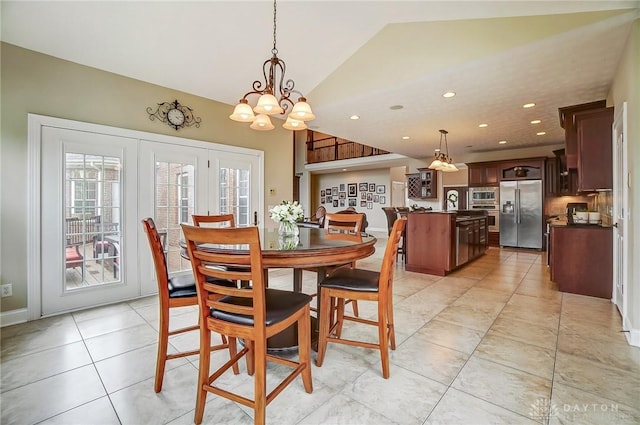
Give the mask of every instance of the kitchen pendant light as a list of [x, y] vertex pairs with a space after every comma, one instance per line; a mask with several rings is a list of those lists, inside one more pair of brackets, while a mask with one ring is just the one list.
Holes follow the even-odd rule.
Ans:
[[[292, 130], [299, 130], [307, 128], [305, 122], [316, 118], [302, 93], [294, 89], [296, 83], [291, 79], [285, 80], [285, 72], [286, 66], [284, 61], [278, 58], [277, 54], [276, 39], [277, 30], [276, 19], [277, 13], [276, 0], [273, 0], [273, 40], [272, 57], [263, 63], [264, 82], [258, 80], [254, 81], [252, 86], [253, 90], [245, 94], [228, 118], [240, 122], [251, 122], [250, 128], [258, 130], [270, 130], [274, 128], [268, 116], [290, 113], [283, 127]], [[249, 95], [259, 95], [257, 103], [253, 109], [249, 106], [248, 99]], [[291, 97], [294, 93], [298, 95], [298, 101], [294, 103]]]
[[[448, 148], [447, 137], [448, 131], [443, 129], [439, 130], [440, 134], [440, 139], [439, 148], [435, 150], [434, 159], [428, 168], [445, 172], [455, 172], [460, 170], [453, 164], [452, 158], [448, 155]], [[442, 152], [442, 144], [444, 138], [445, 148], [446, 154]]]

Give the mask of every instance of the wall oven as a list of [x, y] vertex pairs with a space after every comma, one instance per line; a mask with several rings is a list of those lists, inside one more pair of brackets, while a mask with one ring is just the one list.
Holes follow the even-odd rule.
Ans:
[[499, 211], [498, 207], [499, 203], [499, 187], [470, 187], [468, 191], [468, 204], [470, 209], [475, 210], [486, 210], [488, 214], [488, 232], [499, 232]]

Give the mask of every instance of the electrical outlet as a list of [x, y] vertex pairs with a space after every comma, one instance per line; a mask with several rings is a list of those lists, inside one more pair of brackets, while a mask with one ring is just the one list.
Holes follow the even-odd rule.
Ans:
[[12, 292], [12, 284], [10, 283], [8, 284], [4, 284], [0, 286], [0, 293], [2, 298], [6, 297], [10, 297], [13, 295]]

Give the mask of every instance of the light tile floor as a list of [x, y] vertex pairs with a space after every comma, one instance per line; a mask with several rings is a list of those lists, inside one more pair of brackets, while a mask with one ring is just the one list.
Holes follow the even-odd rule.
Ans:
[[[607, 300], [558, 292], [549, 279], [543, 253], [491, 248], [486, 255], [445, 278], [408, 272], [400, 264], [396, 271], [394, 298], [398, 348], [391, 353], [391, 378], [382, 380], [378, 351], [330, 344], [323, 367], [313, 367], [314, 392], [306, 395], [298, 378], [267, 407], [267, 422], [271, 424], [563, 424], [640, 424], [640, 349], [627, 345], [615, 307]], [[157, 298], [149, 297], [134, 301], [35, 321], [1, 329], [1, 424], [193, 424], [198, 357], [169, 361], [162, 393], [153, 392], [157, 329]], [[252, 410], [209, 394], [204, 424], [252, 424]], [[252, 394], [252, 378], [244, 374], [223, 378], [230, 387]], [[196, 318], [196, 309], [191, 307], [172, 313], [172, 327], [180, 327]], [[291, 288], [291, 271], [275, 270], [270, 273], [271, 287]], [[376, 341], [376, 331], [353, 323], [344, 334]], [[380, 237], [377, 253], [358, 263], [360, 267], [378, 269], [386, 240]], [[182, 349], [197, 345], [197, 334], [173, 338], [172, 349]], [[315, 273], [304, 272], [304, 291], [315, 292]], [[278, 365], [269, 365], [270, 383], [286, 372]], [[360, 315], [375, 317], [375, 306], [360, 302]], [[212, 354], [213, 363], [225, 361], [225, 352]]]

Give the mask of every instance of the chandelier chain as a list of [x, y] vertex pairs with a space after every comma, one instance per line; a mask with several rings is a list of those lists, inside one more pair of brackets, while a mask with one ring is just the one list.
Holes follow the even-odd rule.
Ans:
[[276, 0], [274, 0], [273, 15], [273, 47], [272, 52], [275, 56], [278, 52], [276, 45], [276, 36], [277, 32], [276, 31], [277, 27], [276, 18]]

